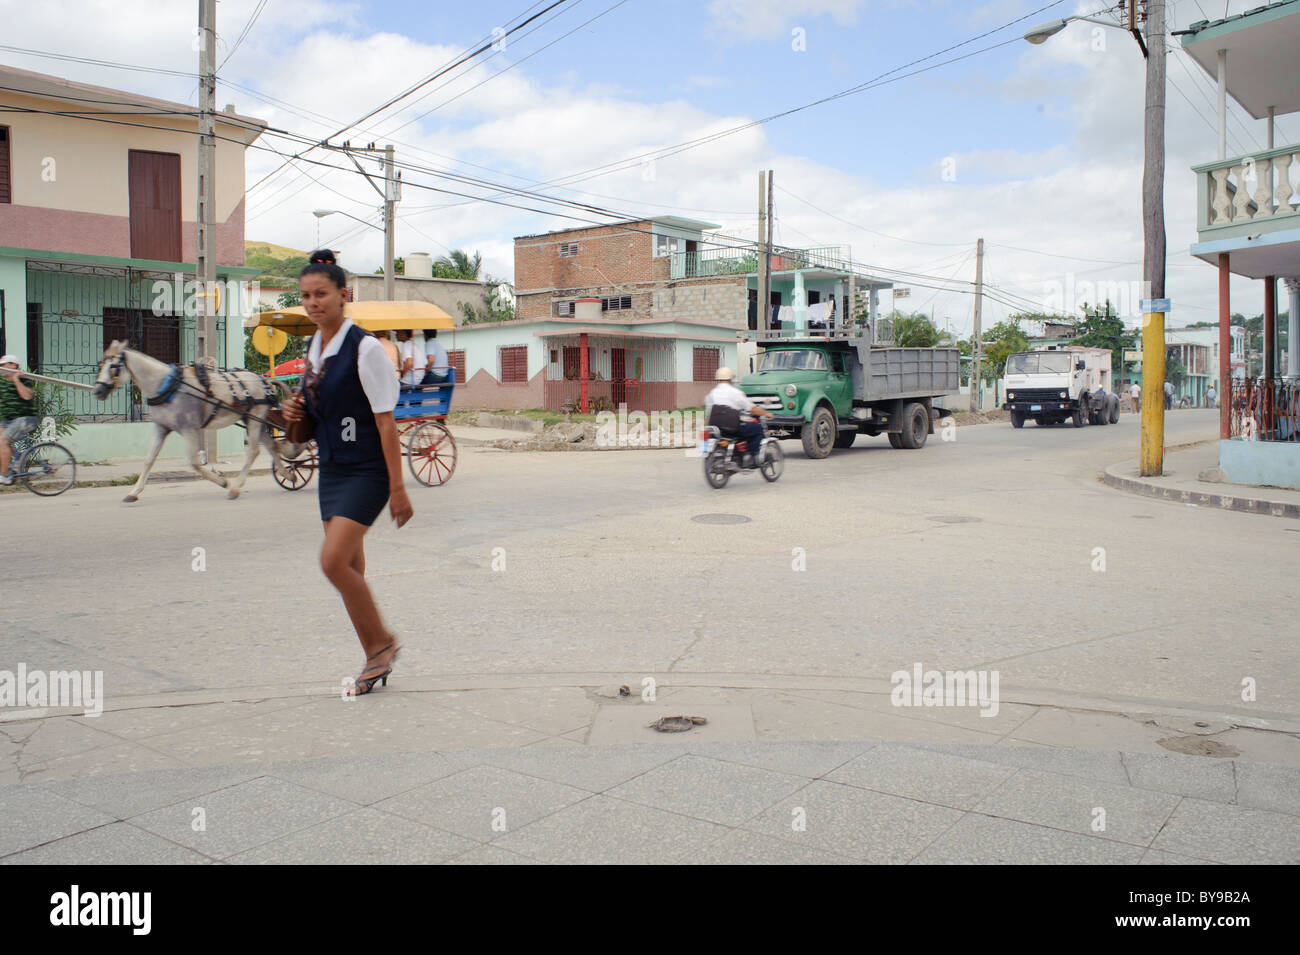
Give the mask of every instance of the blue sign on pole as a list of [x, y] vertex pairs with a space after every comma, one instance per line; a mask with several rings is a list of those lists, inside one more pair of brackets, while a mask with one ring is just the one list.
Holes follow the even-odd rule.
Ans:
[[1161, 299], [1145, 300], [1140, 301], [1140, 311], [1143, 313], [1166, 313], [1170, 311], [1170, 299], [1166, 298]]

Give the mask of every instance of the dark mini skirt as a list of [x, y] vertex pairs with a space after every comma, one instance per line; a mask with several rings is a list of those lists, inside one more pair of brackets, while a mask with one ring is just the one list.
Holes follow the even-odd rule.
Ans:
[[382, 462], [376, 465], [320, 466], [319, 471], [318, 495], [322, 522], [338, 515], [370, 527], [379, 516], [388, 502], [390, 487], [387, 467]]

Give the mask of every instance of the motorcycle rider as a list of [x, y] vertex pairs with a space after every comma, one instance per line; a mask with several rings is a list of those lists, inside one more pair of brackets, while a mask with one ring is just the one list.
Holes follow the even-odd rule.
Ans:
[[[772, 413], [754, 404], [747, 394], [734, 385], [734, 372], [729, 368], [720, 366], [715, 373], [716, 386], [705, 396], [705, 410], [710, 424], [716, 426], [713, 417], [713, 409], [715, 405], [734, 409], [736, 412], [761, 417], [773, 417]], [[763, 427], [758, 421], [742, 421], [734, 429], [740, 440], [745, 441], [749, 449], [741, 466], [750, 467], [757, 463], [764, 432]]]

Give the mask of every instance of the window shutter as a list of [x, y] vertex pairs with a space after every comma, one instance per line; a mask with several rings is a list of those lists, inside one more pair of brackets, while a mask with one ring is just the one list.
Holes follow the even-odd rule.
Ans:
[[0, 126], [0, 203], [12, 203], [11, 187], [9, 132], [9, 127]]
[[465, 364], [465, 350], [454, 350], [448, 352], [449, 361], [455, 372], [455, 380], [458, 385], [464, 383], [466, 379]]
[[720, 349], [713, 347], [694, 347], [693, 352], [693, 380], [697, 382], [706, 381], [712, 381], [720, 363]]
[[500, 380], [502, 384], [527, 384], [527, 346], [502, 346], [500, 350]]

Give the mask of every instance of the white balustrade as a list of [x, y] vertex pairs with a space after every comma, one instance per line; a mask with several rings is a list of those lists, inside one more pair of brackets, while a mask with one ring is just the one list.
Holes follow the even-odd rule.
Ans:
[[1258, 157], [1242, 157], [1211, 166], [1200, 166], [1197, 173], [1206, 177], [1206, 226], [1255, 221], [1265, 218], [1300, 214], [1300, 197], [1294, 202], [1291, 197], [1296, 190], [1290, 180], [1292, 160], [1300, 167], [1300, 145], [1281, 148]]

